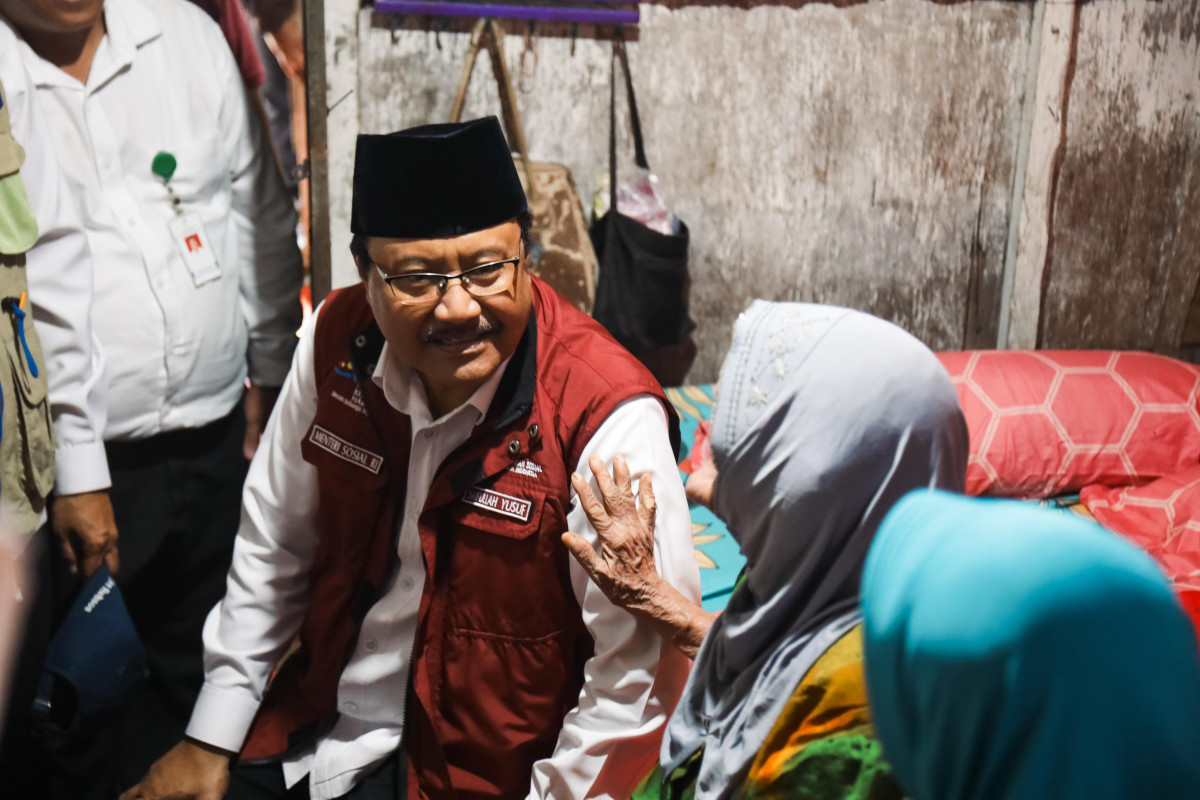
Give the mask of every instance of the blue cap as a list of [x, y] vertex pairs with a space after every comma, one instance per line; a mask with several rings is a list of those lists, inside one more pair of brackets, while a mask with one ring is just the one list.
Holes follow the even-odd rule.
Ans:
[[101, 566], [88, 582], [63, 622], [49, 647], [33, 708], [34, 716], [38, 722], [63, 730], [71, 729], [77, 722], [119, 707], [148, 673], [145, 653], [120, 592], [107, 566]]

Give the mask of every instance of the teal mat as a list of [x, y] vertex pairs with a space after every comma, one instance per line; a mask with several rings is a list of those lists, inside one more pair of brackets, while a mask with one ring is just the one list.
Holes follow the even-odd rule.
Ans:
[[[725, 524], [710, 511], [702, 506], [690, 504], [694, 545], [701, 578], [702, 605], [708, 612], [716, 612], [724, 609], [745, 560]], [[714, 401], [714, 392], [711, 384], [666, 389], [667, 395], [680, 416], [682, 440], [680, 459], [681, 476], [685, 481], [691, 470], [690, 457], [698, 424], [703, 420], [711, 419]]]

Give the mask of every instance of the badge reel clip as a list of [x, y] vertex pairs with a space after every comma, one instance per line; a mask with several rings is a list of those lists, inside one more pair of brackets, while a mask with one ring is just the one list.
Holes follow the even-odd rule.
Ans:
[[151, 170], [163, 183], [171, 202], [175, 216], [168, 224], [169, 231], [187, 267], [194, 285], [200, 287], [219, 278], [221, 273], [212, 243], [198, 215], [184, 212], [181, 207], [181, 201], [170, 183], [177, 166], [176, 158], [169, 152], [159, 151], [152, 160]]

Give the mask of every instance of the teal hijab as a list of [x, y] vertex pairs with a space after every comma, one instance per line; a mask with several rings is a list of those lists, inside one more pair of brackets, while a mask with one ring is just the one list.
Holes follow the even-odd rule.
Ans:
[[1194, 632], [1165, 579], [1146, 554], [1095, 525], [1011, 501], [978, 500], [938, 492], [908, 495], [886, 517], [868, 556], [863, 579], [866, 676], [877, 734], [897, 777], [914, 800], [1149, 800], [1153, 798], [1200, 798], [1200, 654]]

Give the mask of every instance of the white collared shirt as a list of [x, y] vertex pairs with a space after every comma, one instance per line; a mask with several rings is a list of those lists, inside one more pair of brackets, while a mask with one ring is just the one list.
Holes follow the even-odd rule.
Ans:
[[[302, 457], [300, 444], [315, 415], [317, 398], [311, 333], [321, 309], [307, 323], [289, 375], [247, 478], [243, 516], [225, 597], [208, 618], [204, 631], [206, 678], [186, 733], [191, 737], [230, 751], [239, 750], [258, 708], [270, 672], [291, 642], [306, 609], [309, 569], [318, 540], [316, 468]], [[498, 370], [465, 405], [433, 422], [419, 380], [389, 357], [386, 346], [374, 376], [392, 405], [413, 418], [413, 440], [406, 507], [415, 510], [401, 519], [398, 540], [399, 567], [384, 596], [370, 609], [338, 688], [339, 722], [311, 750], [283, 764], [289, 786], [309, 774], [311, 798], [325, 800], [343, 795], [401, 744], [404, 705], [424, 568], [416, 522], [438, 466], [457, 445], [467, 440], [486, 413], [503, 370]], [[571, 582], [594, 646], [578, 706], [566, 716], [554, 755], [535, 764], [529, 798], [581, 798], [626, 794], [656, 760], [659, 735], [686, 681], [687, 661], [655, 632], [612, 604], [572, 560]], [[657, 399], [641, 394], [622, 403], [606, 420], [585, 447], [576, 471], [588, 476], [587, 458], [598, 453], [609, 465], [616, 454], [625, 454], [634, 475], [650, 473], [658, 501], [655, 558], [661, 574], [687, 597], [699, 603], [699, 578], [691, 537], [690, 516], [668, 437], [666, 416]], [[567, 518], [567, 527], [594, 542], [598, 541], [577, 500]]]
[[[138, 439], [171, 430], [202, 425], [227, 414], [240, 399], [245, 378], [265, 387], [283, 384], [300, 320], [298, 295], [303, 273], [295, 237], [296, 214], [286, 193], [266, 133], [252, 107], [220, 28], [201, 10], [183, 0], [107, 0], [104, 11], [106, 28], [85, 86], [39, 56], [23, 41], [19, 48], [50, 125], [58, 159], [84, 219], [95, 264], [93, 323], [107, 360], [109, 392], [105, 439]], [[176, 215], [167, 189], [151, 170], [152, 159], [161, 151], [172, 153], [178, 164], [169, 186], [181, 200], [180, 210], [199, 216], [217, 255], [220, 277], [197, 287], [168, 225]]]
[[18, 54], [17, 37], [4, 21], [0, 21], [0, 82], [4, 83], [14, 138], [25, 147], [26, 157], [20, 173], [38, 224], [39, 238], [26, 255], [27, 279], [35, 326], [41, 343], [46, 370], [56, 448], [56, 493], [72, 494], [109, 488], [110, 482], [102, 435], [105, 422], [105, 396], [104, 363], [101, 349], [92, 332], [91, 320], [93, 265], [84, 228], [54, 155], [49, 126], [39, 107], [35, 91]]

